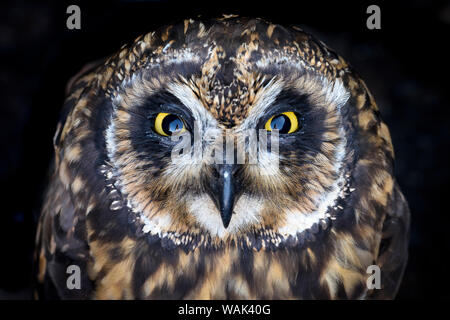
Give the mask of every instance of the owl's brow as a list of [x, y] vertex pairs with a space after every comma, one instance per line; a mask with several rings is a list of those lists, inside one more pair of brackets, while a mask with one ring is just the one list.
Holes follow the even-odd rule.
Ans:
[[348, 101], [350, 95], [340, 80], [332, 82], [323, 77], [306, 73], [294, 80], [285, 80], [274, 77], [260, 90], [255, 98], [255, 103], [250, 108], [248, 116], [240, 126], [242, 130], [255, 127], [259, 118], [267, 114], [268, 110], [274, 106], [278, 97], [282, 94], [284, 90], [288, 89], [310, 98], [313, 102], [327, 107], [332, 105], [339, 111], [342, 106]]
[[276, 100], [279, 95], [282, 91], [284, 86], [284, 82], [280, 79], [272, 78], [256, 95], [254, 105], [250, 107], [250, 109], [247, 117], [239, 127], [239, 130], [245, 130], [256, 127], [256, 123], [257, 124], [261, 116], [265, 115], [267, 111], [273, 104]]
[[211, 126], [218, 127], [218, 122], [214, 117], [196, 96], [190, 87], [184, 84], [178, 83], [172, 83], [168, 85], [167, 90], [177, 98], [178, 98], [183, 105], [190, 110], [195, 120], [200, 122], [204, 126]]

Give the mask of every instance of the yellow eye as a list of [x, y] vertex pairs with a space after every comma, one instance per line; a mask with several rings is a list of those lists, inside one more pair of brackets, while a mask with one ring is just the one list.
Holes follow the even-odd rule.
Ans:
[[166, 113], [158, 113], [155, 119], [154, 128], [157, 133], [163, 136], [170, 136], [176, 134], [181, 133], [185, 131], [185, 125], [182, 119], [174, 114]]
[[272, 117], [266, 122], [265, 127], [266, 131], [279, 130], [279, 134], [284, 134], [296, 132], [299, 128], [298, 117], [294, 112], [284, 112], [280, 114]]

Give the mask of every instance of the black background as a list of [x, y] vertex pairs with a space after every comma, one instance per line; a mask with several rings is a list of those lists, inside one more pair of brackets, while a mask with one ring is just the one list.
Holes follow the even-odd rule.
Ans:
[[[200, 15], [210, 17], [231, 13], [254, 17], [262, 17], [280, 24], [297, 24], [317, 36], [351, 63], [361, 75], [376, 98], [382, 114], [390, 129], [396, 153], [396, 177], [410, 205], [412, 214], [410, 257], [398, 299], [425, 298], [450, 298], [449, 285], [450, 266], [447, 257], [450, 250], [448, 197], [450, 135], [449, 124], [449, 50], [445, 47], [450, 38], [450, 3], [445, 1], [359, 1], [354, 3], [341, 1], [261, 1], [257, 2], [229, 1], [204, 2], [198, 1], [111, 1], [107, 3], [94, 3], [74, 0], [70, 2], [38, 2], [24, 1], [4, 2], [0, 4], [0, 138], [0, 298], [30, 298], [30, 274], [35, 228], [52, 152], [52, 138], [63, 101], [66, 83], [84, 64], [115, 52], [123, 44], [131, 41], [138, 36], [170, 22]], [[67, 30], [66, 25], [66, 9], [71, 3], [81, 6], [81, 30]], [[375, 3], [381, 7], [381, 30], [367, 30], [366, 25], [366, 7]]]

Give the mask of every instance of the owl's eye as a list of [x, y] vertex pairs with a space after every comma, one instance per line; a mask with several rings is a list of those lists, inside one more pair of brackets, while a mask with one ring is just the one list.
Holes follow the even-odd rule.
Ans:
[[176, 134], [181, 133], [185, 131], [185, 125], [182, 119], [174, 114], [168, 113], [158, 113], [155, 119], [154, 128], [157, 133], [163, 136], [170, 136]]
[[299, 123], [297, 115], [293, 112], [283, 112], [282, 114], [276, 115], [272, 117], [266, 122], [265, 127], [266, 131], [279, 130], [279, 134], [285, 134], [292, 133], [296, 132], [299, 128]]

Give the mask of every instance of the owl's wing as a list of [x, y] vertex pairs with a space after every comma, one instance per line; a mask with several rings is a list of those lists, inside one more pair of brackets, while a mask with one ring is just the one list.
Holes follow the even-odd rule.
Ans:
[[[57, 299], [62, 298], [66, 299], [73, 298], [79, 299], [88, 298], [93, 290], [93, 284], [89, 279], [87, 272], [87, 264], [89, 257], [89, 248], [86, 235], [85, 216], [85, 211], [77, 209], [76, 202], [72, 194], [60, 180], [59, 158], [61, 150], [61, 134], [69, 115], [75, 104], [83, 93], [81, 89], [89, 87], [95, 73], [94, 69], [103, 63], [105, 59], [101, 59], [86, 65], [73, 77], [69, 81], [66, 88], [67, 99], [61, 111], [61, 115], [54, 138], [55, 158], [53, 162], [49, 186], [46, 193], [37, 229], [34, 271], [36, 282], [36, 294], [41, 298]], [[80, 269], [79, 277], [80, 285], [79, 289], [68, 286], [68, 279], [74, 286], [73, 278], [69, 279], [70, 275], [74, 275]], [[64, 171], [63, 176], [70, 173]]]
[[395, 298], [401, 282], [408, 257], [409, 230], [410, 222], [410, 213], [408, 204], [396, 182], [393, 193], [393, 199], [387, 213], [383, 226], [381, 243], [376, 264], [380, 267], [381, 273], [381, 290], [373, 290], [370, 297], [374, 299], [391, 299]]
[[[69, 193], [64, 188], [58, 177], [54, 176], [47, 192], [47, 197], [43, 207], [38, 227], [36, 240], [37, 244], [35, 256], [36, 262], [35, 269], [37, 281], [36, 292], [39, 298], [54, 299], [81, 299], [88, 298], [92, 290], [92, 284], [86, 272], [86, 267], [89, 256], [89, 248], [86, 241], [86, 233], [83, 215], [78, 213], [73, 204]], [[68, 278], [78, 272], [67, 268], [70, 266], [79, 267], [79, 289], [72, 286], [77, 283], [74, 278]]]

